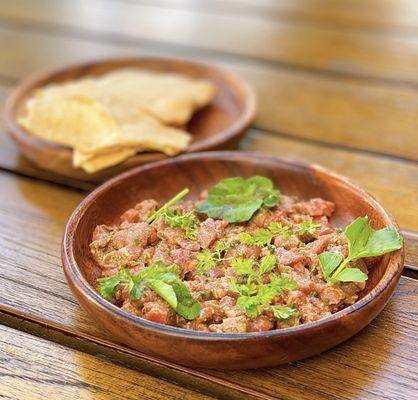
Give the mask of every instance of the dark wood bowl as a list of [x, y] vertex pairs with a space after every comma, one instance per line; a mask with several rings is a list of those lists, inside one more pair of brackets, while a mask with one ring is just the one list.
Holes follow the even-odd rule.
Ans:
[[136, 168], [110, 180], [91, 193], [78, 207], [70, 218], [65, 231], [62, 248], [62, 260], [66, 276], [71, 288], [82, 307], [102, 326], [122, 342], [140, 351], [188, 366], [229, 369], [266, 367], [290, 362], [320, 353], [350, 338], [374, 319], [383, 308], [391, 296], [399, 279], [403, 267], [404, 249], [386, 255], [371, 269], [367, 284], [357, 303], [322, 320], [290, 328], [260, 333], [232, 334], [220, 334], [199, 332], [161, 325], [126, 313], [102, 298], [94, 289], [100, 270], [89, 252], [89, 245], [95, 225], [114, 223], [124, 211], [143, 199], [154, 198], [160, 201], [166, 201], [183, 188], [189, 187], [192, 198], [224, 177], [237, 176], [249, 177], [258, 174], [270, 177], [285, 194], [293, 194], [306, 199], [319, 196], [334, 202], [337, 208], [330, 222], [342, 228], [359, 216], [368, 215], [375, 230], [386, 226], [398, 228], [395, 221], [372, 196], [346, 179], [318, 166], [242, 152], [209, 152], [182, 156], [175, 159], [161, 161]]
[[67, 177], [93, 182], [100, 182], [116, 174], [136, 166], [166, 158], [162, 153], [154, 152], [140, 153], [115, 166], [106, 169], [90, 175], [81, 169], [72, 167], [72, 149], [45, 141], [31, 135], [17, 123], [19, 117], [25, 114], [27, 100], [35, 90], [49, 84], [63, 82], [80, 78], [90, 75], [95, 76], [102, 75], [110, 71], [126, 67], [136, 67], [159, 72], [173, 72], [185, 75], [190, 77], [210, 80], [218, 89], [218, 93], [214, 100], [206, 107], [196, 112], [185, 129], [193, 135], [191, 144], [187, 152], [194, 152], [218, 149], [234, 149], [254, 118], [256, 110], [256, 97], [254, 92], [248, 84], [235, 75], [227, 71], [206, 65], [184, 60], [156, 58], [130, 58], [98, 61], [69, 67], [60, 70], [48, 71], [29, 78], [21, 83], [11, 94], [6, 102], [4, 114], [6, 128], [25, 156], [39, 167]]

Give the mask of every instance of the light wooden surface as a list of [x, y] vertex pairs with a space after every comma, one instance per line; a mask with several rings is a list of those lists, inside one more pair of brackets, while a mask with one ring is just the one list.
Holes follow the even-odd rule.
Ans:
[[[318, 163], [348, 177], [372, 193], [397, 219], [407, 240], [406, 275], [416, 277], [418, 266], [418, 10], [415, 0], [258, 0], [171, 0], [37, 1], [17, 0], [0, 3], [0, 103], [19, 79], [38, 70], [104, 57], [134, 55], [158, 55], [184, 57], [207, 62], [231, 69], [251, 82], [259, 94], [260, 107], [254, 126], [240, 145], [242, 149]], [[80, 308], [67, 287], [61, 268], [59, 250], [62, 233], [67, 218], [92, 185], [58, 177], [37, 169], [21, 157], [4, 130], [0, 130], [0, 397], [16, 399], [61, 398], [125, 398], [205, 398], [202, 392], [217, 398], [294, 399], [410, 399], [418, 397], [416, 378], [418, 363], [416, 351], [418, 284], [415, 279], [403, 277], [394, 297], [379, 317], [361, 333], [346, 343], [317, 357], [271, 370], [229, 372], [193, 370], [173, 365], [126, 348], [96, 326]]]
[[[100, 400], [120, 398], [136, 400], [141, 399], [191, 399], [196, 398], [197, 393], [178, 386], [116, 364], [97, 357], [92, 356], [10, 328], [0, 325], [0, 349], [2, 356], [0, 367], [1, 384], [0, 389], [0, 398], [32, 400], [56, 399], [58, 395], [60, 399], [89, 399], [94, 398]], [[199, 398], [208, 399], [213, 398], [203, 394], [199, 394]]]

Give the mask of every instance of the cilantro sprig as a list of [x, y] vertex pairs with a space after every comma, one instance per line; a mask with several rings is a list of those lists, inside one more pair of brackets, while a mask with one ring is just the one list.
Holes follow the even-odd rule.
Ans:
[[299, 226], [299, 229], [297, 233], [301, 236], [303, 236], [307, 234], [311, 235], [315, 235], [317, 230], [317, 228], [321, 227], [321, 224], [313, 222], [313, 221], [306, 220], [302, 222], [301, 222]]
[[203, 274], [219, 265], [222, 261], [226, 260], [223, 255], [236, 244], [232, 243], [227, 244], [224, 240], [219, 240], [211, 251], [207, 249], [200, 252], [197, 256], [198, 266], [197, 264], [197, 269], [199, 273]]
[[283, 226], [279, 223], [275, 222], [269, 223], [268, 229], [262, 228], [253, 234], [250, 234], [247, 232], [240, 233], [238, 237], [241, 243], [252, 246], [264, 247], [269, 245], [274, 237], [279, 236], [284, 239], [288, 238], [292, 236], [292, 229], [288, 226]]
[[191, 239], [196, 239], [197, 221], [193, 211], [187, 212], [188, 213], [183, 213], [169, 209], [161, 215], [164, 219], [165, 223], [171, 227], [175, 228], [179, 228], [184, 230], [186, 238]]
[[263, 275], [273, 271], [278, 261], [276, 255], [270, 254], [263, 257], [258, 263], [251, 259], [235, 258], [231, 261], [231, 266], [236, 273], [241, 276], [237, 279], [233, 278], [229, 280], [229, 286], [231, 290], [239, 294], [236, 305], [250, 317], [258, 317], [264, 309], [271, 308], [276, 318], [287, 318], [298, 312], [292, 307], [284, 305], [282, 309], [278, 306], [271, 306], [270, 304], [274, 297], [284, 291], [293, 290], [297, 288], [297, 284], [295, 281], [283, 276], [278, 276], [274, 274], [269, 274], [270, 282], [266, 284], [263, 283]]
[[201, 308], [200, 303], [196, 301], [190, 293], [187, 287], [181, 280], [179, 276], [180, 268], [176, 265], [166, 266], [163, 262], [158, 261], [145, 268], [136, 275], [132, 275], [129, 270], [125, 269], [121, 270], [116, 276], [108, 278], [99, 278], [99, 292], [105, 298], [112, 298], [119, 285], [123, 283], [128, 285], [130, 299], [140, 299], [145, 288], [148, 287], [156, 293], [163, 299], [181, 316], [189, 320], [192, 320], [199, 316]]
[[251, 219], [254, 213], [262, 207], [271, 208], [279, 203], [280, 190], [274, 189], [272, 181], [265, 177], [255, 176], [248, 179], [240, 177], [227, 178], [222, 180], [208, 192], [208, 197], [199, 206], [197, 211], [207, 215], [212, 218], [225, 220], [229, 222], [245, 222]]
[[349, 253], [346, 259], [340, 253], [332, 252], [324, 252], [318, 255], [324, 278], [330, 283], [339, 282], [363, 282], [367, 280], [368, 276], [359, 269], [349, 267], [350, 262], [356, 259], [367, 257], [378, 256], [402, 248], [403, 240], [398, 231], [392, 228], [384, 228], [376, 231], [372, 229], [367, 216], [358, 218], [345, 228], [345, 233], [348, 243]]

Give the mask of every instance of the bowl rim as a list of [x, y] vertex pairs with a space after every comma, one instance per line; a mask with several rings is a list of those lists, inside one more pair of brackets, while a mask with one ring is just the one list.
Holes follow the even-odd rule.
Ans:
[[[72, 152], [72, 148], [53, 143], [31, 135], [18, 123], [14, 112], [26, 93], [38, 87], [44, 86], [52, 82], [58, 76], [74, 69], [82, 70], [112, 62], [121, 66], [115, 66], [114, 70], [126, 67], [137, 62], [152, 62], [166, 64], [170, 63], [180, 65], [193, 66], [203, 70], [213, 71], [219, 76], [228, 78], [223, 80], [231, 81], [243, 92], [243, 106], [239, 114], [228, 127], [200, 141], [191, 143], [185, 153], [204, 151], [226, 143], [247, 129], [255, 118], [258, 102], [256, 94], [252, 86], [241, 76], [222, 67], [184, 58], [174, 57], [142, 56], [95, 58], [82, 62], [69, 64], [68, 66], [41, 70], [32, 74], [23, 80], [11, 91], [6, 100], [3, 113], [6, 129], [16, 141], [26, 141], [34, 147], [40, 147], [68, 152]], [[157, 152], [149, 152], [143, 154], [152, 154], [155, 158], [161, 155]], [[87, 76], [88, 74], [80, 74], [80, 77]], [[133, 157], [141, 156], [140, 152]]]
[[[404, 260], [404, 243], [401, 249], [390, 253], [386, 270], [379, 281], [367, 295], [352, 305], [333, 314], [315, 321], [293, 327], [262, 332], [238, 333], [212, 333], [185, 329], [156, 323], [128, 313], [101, 297], [94, 289], [83, 275], [75, 260], [73, 252], [74, 233], [85, 212], [94, 199], [111, 189], [125, 179], [134, 175], [144, 173], [148, 170], [161, 167], [171, 163], [185, 162], [202, 158], [215, 160], [238, 161], [242, 162], [258, 160], [272, 164], [280, 164], [307, 169], [324, 174], [358, 192], [386, 219], [387, 226], [400, 230], [393, 216], [384, 209], [371, 194], [354, 184], [348, 179], [321, 166], [274, 156], [267, 156], [259, 153], [236, 151], [213, 151], [183, 155], [172, 159], [162, 160], [134, 168], [118, 175], [99, 186], [80, 202], [68, 220], [64, 233], [62, 244], [62, 261], [67, 280], [71, 281], [81, 293], [107, 313], [113, 313], [121, 319], [125, 319], [154, 333], [163, 333], [174, 337], [191, 338], [208, 341], [237, 340], [249, 339], [256, 340], [274, 337], [284, 337], [303, 332], [310, 332], [336, 321], [348, 315], [359, 311], [374, 301], [392, 284], [393, 280], [398, 278], [402, 272]], [[393, 265], [388, 275], [388, 266]]]

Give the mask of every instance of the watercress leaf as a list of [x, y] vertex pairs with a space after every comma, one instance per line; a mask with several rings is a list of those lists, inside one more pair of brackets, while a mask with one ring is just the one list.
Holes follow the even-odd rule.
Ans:
[[363, 257], [378, 256], [401, 248], [403, 241], [398, 231], [392, 228], [384, 228], [377, 231], [372, 230], [367, 242], [363, 249], [359, 254], [358, 257]]
[[226, 201], [215, 199], [213, 197], [202, 202], [198, 208], [198, 212], [203, 213], [214, 219], [222, 219], [231, 222], [247, 222], [262, 205], [262, 199], [256, 198], [249, 198], [245, 199], [243, 195], [239, 202], [236, 200], [234, 205], [230, 197], [225, 199]]
[[347, 268], [343, 270], [332, 279], [335, 280], [343, 282], [365, 282], [368, 278], [368, 276], [358, 268]]
[[178, 304], [177, 299], [176, 293], [173, 289], [172, 285], [168, 284], [161, 280], [157, 279], [148, 279], [147, 282], [148, 286], [162, 298], [174, 309], [176, 309]]
[[231, 266], [236, 273], [242, 275], [249, 275], [253, 273], [253, 269], [254, 261], [250, 259], [237, 258], [233, 258], [231, 262]]
[[172, 288], [177, 298], [177, 306], [175, 309], [178, 314], [186, 319], [191, 320], [195, 319], [200, 315], [201, 307], [200, 303], [191, 295], [189, 290], [185, 284], [179, 280], [177, 282], [173, 283]]
[[274, 189], [273, 184], [271, 180], [265, 177], [259, 176], [255, 176], [247, 180], [251, 183], [254, 183], [257, 187], [257, 191], [263, 194], [263, 205], [269, 208], [274, 206], [278, 204], [279, 202], [280, 191]]
[[263, 257], [260, 262], [259, 270], [259, 274], [261, 275], [265, 273], [270, 272], [274, 269], [277, 263], [278, 259], [276, 255], [274, 254], [270, 254]]
[[363, 250], [368, 240], [372, 230], [368, 222], [368, 216], [364, 217], [360, 217], [347, 226], [345, 230], [345, 235], [347, 239], [349, 246], [349, 253], [352, 259]]
[[378, 256], [398, 249], [402, 247], [402, 238], [396, 229], [390, 228], [386, 228], [376, 231], [371, 228], [367, 217], [359, 217], [346, 228], [345, 232], [349, 245], [349, 258], [351, 259], [374, 256]]
[[384, 228], [377, 231], [373, 230], [369, 223], [368, 216], [358, 218], [346, 227], [345, 234], [348, 242], [349, 252], [348, 256], [333, 273], [330, 278], [332, 280], [339, 280], [350, 281], [351, 277], [357, 282], [362, 282], [367, 279], [367, 275], [362, 275], [357, 272], [345, 272], [350, 262], [355, 259], [374, 256], [378, 256], [398, 249], [402, 247], [403, 240], [395, 228]]
[[273, 311], [274, 316], [278, 319], [286, 319], [299, 314], [297, 310], [294, 308], [290, 306], [271, 306], [271, 310]]
[[324, 252], [318, 255], [322, 272], [322, 273], [325, 279], [328, 280], [332, 272], [336, 269], [343, 259], [343, 257], [340, 253], [334, 252]]
[[198, 206], [197, 211], [206, 214], [212, 218], [223, 219], [229, 222], [244, 222], [249, 220], [253, 215], [263, 204], [267, 207], [271, 207], [278, 204], [279, 192], [273, 189], [273, 183], [267, 178], [257, 176], [249, 179], [245, 179], [240, 177], [228, 178], [222, 180], [208, 192], [208, 197]]

